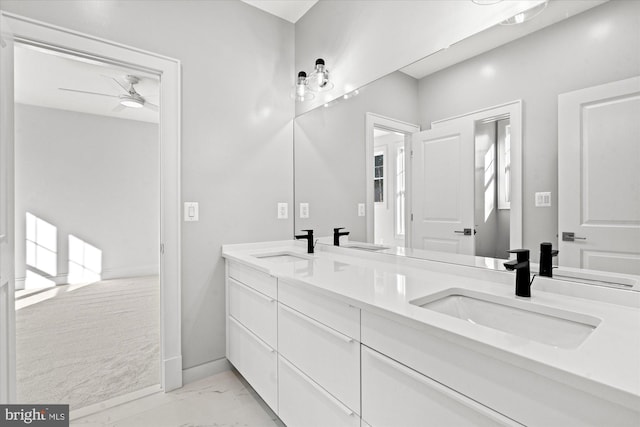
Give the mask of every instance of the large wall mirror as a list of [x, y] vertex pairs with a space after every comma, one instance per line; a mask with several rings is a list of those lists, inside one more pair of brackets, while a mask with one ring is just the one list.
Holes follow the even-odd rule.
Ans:
[[[350, 233], [350, 239], [385, 246], [401, 246], [506, 259], [508, 248], [529, 247], [533, 261], [538, 261], [537, 246], [546, 240], [560, 249], [559, 265], [640, 274], [640, 120], [640, 40], [638, 33], [640, 2], [550, 2], [543, 14], [521, 26], [496, 26], [381, 78], [338, 99], [296, 117], [294, 127], [295, 205], [295, 230], [314, 228], [317, 236], [330, 235], [335, 227], [345, 227]], [[308, 204], [305, 218], [300, 218], [300, 203]], [[430, 234], [432, 229], [445, 234]]]

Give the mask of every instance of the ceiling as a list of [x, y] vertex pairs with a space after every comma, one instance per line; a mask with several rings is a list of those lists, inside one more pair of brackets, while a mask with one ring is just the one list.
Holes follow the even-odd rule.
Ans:
[[[111, 78], [116, 78], [124, 83], [123, 77], [129, 74], [139, 77], [141, 81], [134, 87], [148, 102], [158, 105], [159, 99], [159, 80], [157, 76], [128, 69], [82, 59], [75, 57], [25, 45], [16, 45], [14, 57], [15, 61], [14, 92], [15, 102], [24, 104], [147, 122], [159, 123], [159, 113], [149, 108], [125, 108], [118, 111], [113, 110], [119, 106], [118, 95], [124, 94], [124, 90]], [[61, 90], [58, 88], [65, 88], [105, 94], [113, 96], [102, 96]]]
[[419, 79], [467, 59], [485, 52], [522, 37], [574, 15], [601, 4], [607, 0], [583, 0], [579, 1], [549, 1], [545, 10], [533, 19], [518, 25], [497, 25], [443, 49], [400, 70], [414, 78]]
[[295, 24], [318, 0], [242, 0], [243, 2], [279, 17]]

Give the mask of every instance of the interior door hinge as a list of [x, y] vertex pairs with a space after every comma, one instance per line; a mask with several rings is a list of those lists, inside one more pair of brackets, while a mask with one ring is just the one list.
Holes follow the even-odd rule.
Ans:
[[412, 222], [414, 217], [413, 213], [411, 213], [410, 218], [410, 219]]
[[164, 254], [164, 245], [162, 242], [160, 245], [160, 253], [163, 254]]
[[410, 157], [413, 158], [414, 153], [412, 149], [410, 152]]

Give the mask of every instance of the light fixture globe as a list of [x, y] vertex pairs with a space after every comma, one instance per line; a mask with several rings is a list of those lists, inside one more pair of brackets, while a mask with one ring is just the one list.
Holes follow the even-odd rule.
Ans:
[[333, 89], [334, 86], [330, 79], [329, 71], [325, 68], [325, 62], [322, 58], [318, 58], [315, 63], [315, 68], [307, 80], [307, 85], [309, 89], [315, 92], [322, 92], [327, 91]]
[[132, 93], [134, 94], [122, 95], [119, 96], [119, 102], [122, 106], [132, 108], [141, 108], [145, 105], [145, 100], [141, 96], [136, 93]]
[[297, 101], [305, 101], [313, 99], [316, 96], [311, 92], [307, 86], [307, 73], [301, 70], [298, 74], [296, 82], [292, 92], [291, 97]]

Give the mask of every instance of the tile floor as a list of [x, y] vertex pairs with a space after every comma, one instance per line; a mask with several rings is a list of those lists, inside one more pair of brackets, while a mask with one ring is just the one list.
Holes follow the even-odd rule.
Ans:
[[86, 427], [188, 427], [239, 426], [273, 426], [284, 427], [284, 425], [240, 375], [234, 370], [223, 372], [187, 385], [182, 388], [169, 393], [158, 393], [91, 415], [71, 421], [71, 426]]

